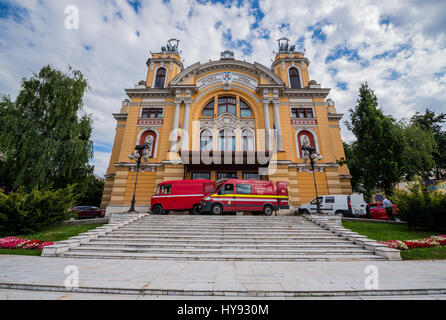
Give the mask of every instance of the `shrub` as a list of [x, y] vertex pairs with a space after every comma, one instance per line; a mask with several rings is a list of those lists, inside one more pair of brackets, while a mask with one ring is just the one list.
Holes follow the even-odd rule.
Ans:
[[395, 191], [391, 200], [398, 206], [402, 218], [408, 222], [408, 226], [414, 228], [419, 228], [427, 230], [431, 230], [446, 231], [446, 195], [439, 192], [429, 190], [423, 182], [417, 182], [409, 186], [409, 191]]
[[6, 235], [21, 234], [39, 231], [45, 227], [68, 219], [75, 215], [67, 210], [73, 206], [76, 200], [75, 184], [63, 189], [41, 191], [37, 189], [33, 189], [30, 193], [25, 193], [23, 189], [20, 189], [16, 192], [11, 192], [7, 195], [0, 191], [0, 235]]

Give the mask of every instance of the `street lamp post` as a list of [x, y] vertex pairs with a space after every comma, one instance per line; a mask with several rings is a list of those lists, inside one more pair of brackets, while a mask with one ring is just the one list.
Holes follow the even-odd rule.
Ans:
[[306, 164], [306, 160], [310, 159], [311, 167], [313, 174], [314, 184], [316, 196], [317, 212], [319, 215], [321, 212], [320, 207], [320, 203], [318, 197], [317, 185], [316, 183], [314, 167], [314, 162], [318, 160], [323, 159], [322, 158], [319, 154], [315, 153], [315, 148], [314, 148], [309, 145], [303, 145], [301, 149], [302, 149], [302, 158]]
[[141, 160], [143, 157], [144, 161], [148, 161], [149, 157], [148, 153], [147, 152], [149, 147], [147, 143], [143, 145], [137, 145], [136, 144], [134, 153], [128, 155], [129, 159], [134, 160], [136, 160], [137, 165], [136, 170], [136, 175], [134, 187], [133, 196], [131, 202], [131, 206], [129, 210], [128, 209], [128, 213], [138, 213], [135, 209], [135, 196], [137, 183], [138, 175], [141, 163]]

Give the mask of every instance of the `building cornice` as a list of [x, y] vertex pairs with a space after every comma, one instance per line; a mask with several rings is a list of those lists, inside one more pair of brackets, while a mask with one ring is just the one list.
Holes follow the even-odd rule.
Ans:
[[284, 97], [285, 96], [292, 97], [301, 97], [306, 96], [306, 97], [310, 96], [321, 97], [325, 98], [329, 93], [331, 89], [329, 88], [302, 88], [296, 89], [286, 88], [283, 92]]
[[113, 113], [113, 117], [118, 121], [126, 121], [127, 119], [128, 114], [126, 113]]
[[343, 115], [344, 114], [335, 113], [337, 114], [332, 113], [328, 113], [327, 116], [328, 116], [328, 120], [331, 121], [340, 121], [342, 119]]
[[173, 97], [176, 95], [169, 89], [147, 88], [135, 88], [133, 89], [125, 89], [126, 94], [131, 98], [154, 97]]
[[164, 62], [171, 63], [171, 62], [175, 63], [180, 67], [181, 71], [184, 70], [184, 67], [181, 61], [178, 60], [173, 58], [149, 58], [146, 63], [147, 66], [150, 67], [150, 64], [153, 63], [160, 62]]
[[310, 63], [309, 60], [306, 58], [279, 58], [273, 62], [272, 67], [273, 68], [278, 64], [282, 62], [286, 62], [284, 63], [291, 62], [296, 62], [300, 63], [302, 62], [306, 63], [307, 67]]

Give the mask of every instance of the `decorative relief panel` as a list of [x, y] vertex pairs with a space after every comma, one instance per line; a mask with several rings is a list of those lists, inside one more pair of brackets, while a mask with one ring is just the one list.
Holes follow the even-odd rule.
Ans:
[[317, 125], [317, 120], [315, 119], [291, 119], [291, 125]]
[[163, 119], [149, 119], [143, 118], [145, 119], [138, 119], [137, 124], [138, 125], [163, 125]]
[[258, 83], [257, 79], [254, 78], [245, 74], [234, 72], [220, 72], [216, 73], [213, 73], [197, 79], [196, 85], [198, 88], [198, 90], [202, 90], [212, 85], [219, 84], [230, 84], [234, 83], [238, 84], [243, 85], [253, 90], [257, 89]]

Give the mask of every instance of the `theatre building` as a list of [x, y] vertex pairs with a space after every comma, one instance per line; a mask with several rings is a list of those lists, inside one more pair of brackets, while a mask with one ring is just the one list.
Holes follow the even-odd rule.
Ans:
[[214, 181], [233, 176], [243, 179], [257, 179], [287, 182], [291, 206], [295, 207], [311, 200], [315, 195], [313, 175], [309, 162], [303, 161], [302, 145], [311, 145], [321, 157], [315, 164], [315, 174], [319, 195], [351, 193], [350, 175], [347, 167], [338, 165], [336, 161], [344, 157], [339, 122], [343, 116], [337, 112], [333, 101], [326, 98], [330, 91], [309, 78], [309, 61], [302, 52], [297, 52], [286, 37], [278, 40], [278, 51], [271, 66], [237, 60], [231, 51], [222, 51], [220, 59], [203, 63], [198, 62], [184, 68], [178, 49], [178, 40], [172, 39], [157, 53], [152, 53], [148, 60], [146, 78], [130, 89], [125, 89], [128, 98], [123, 101], [120, 112], [113, 115], [117, 122], [114, 142], [106, 177], [106, 181], [101, 207], [107, 208], [107, 213], [124, 211], [130, 207], [136, 176], [136, 161], [128, 156], [135, 152], [135, 146], [147, 144], [146, 159], [141, 163], [136, 190], [136, 210], [142, 212], [147, 210], [157, 184], [166, 180], [189, 179], [209, 179]]

